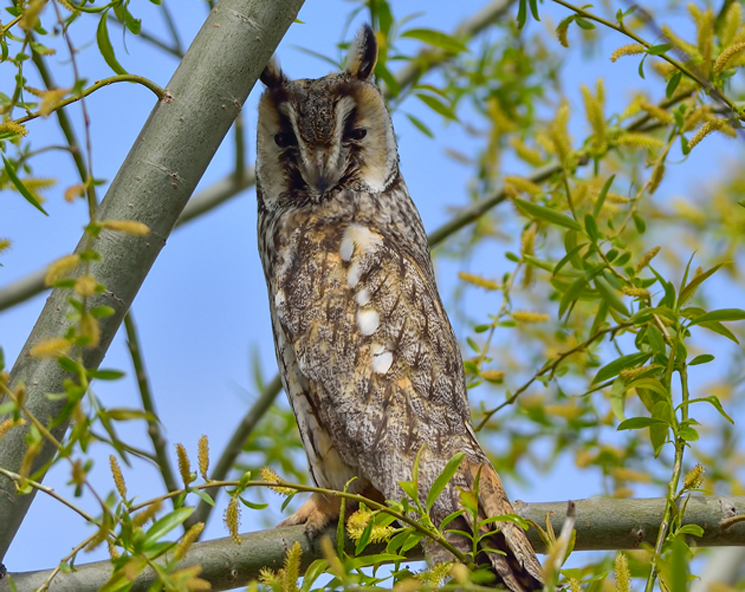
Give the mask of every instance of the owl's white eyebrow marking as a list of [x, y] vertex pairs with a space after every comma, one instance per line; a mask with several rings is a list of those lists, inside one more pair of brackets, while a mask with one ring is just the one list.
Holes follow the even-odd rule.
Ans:
[[393, 356], [391, 352], [385, 350], [383, 346], [379, 344], [373, 344], [371, 348], [372, 358], [372, 368], [375, 373], [385, 374], [390, 369], [393, 360]]
[[365, 287], [356, 294], [356, 300], [358, 305], [363, 306], [369, 303], [371, 298], [369, 290]]
[[357, 312], [357, 323], [362, 335], [371, 335], [379, 328], [379, 316], [376, 310], [369, 309], [367, 310], [362, 310]]

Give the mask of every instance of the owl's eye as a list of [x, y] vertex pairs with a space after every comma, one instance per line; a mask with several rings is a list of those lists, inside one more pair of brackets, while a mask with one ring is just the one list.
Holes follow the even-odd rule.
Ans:
[[275, 134], [274, 138], [276, 145], [280, 148], [284, 148], [298, 144], [295, 135], [291, 132], [280, 132]]
[[349, 139], [357, 141], [361, 140], [366, 137], [367, 131], [365, 128], [358, 128], [351, 130], [348, 135]]

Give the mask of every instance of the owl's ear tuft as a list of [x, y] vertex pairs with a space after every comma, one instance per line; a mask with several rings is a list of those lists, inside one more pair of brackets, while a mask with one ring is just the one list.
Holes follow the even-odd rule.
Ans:
[[260, 76], [260, 80], [269, 88], [279, 87], [286, 79], [286, 77], [283, 72], [276, 57], [272, 56]]
[[366, 80], [370, 78], [374, 69], [377, 60], [378, 48], [377, 40], [374, 32], [370, 25], [365, 24], [360, 30], [357, 36], [350, 47], [347, 62], [346, 71], [353, 76], [362, 80]]

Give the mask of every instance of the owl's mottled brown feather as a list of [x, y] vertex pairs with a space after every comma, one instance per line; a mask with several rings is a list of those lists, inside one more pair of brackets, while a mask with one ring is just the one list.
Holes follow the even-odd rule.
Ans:
[[[266, 274], [277, 357], [284, 385], [295, 414], [314, 480], [322, 487], [340, 490], [354, 477], [350, 490], [381, 499], [401, 499], [403, 492], [398, 482], [411, 480], [415, 458], [421, 449], [419, 484], [423, 499], [453, 454], [465, 452], [464, 462], [430, 511], [436, 525], [460, 508], [460, 489], [473, 490], [475, 474], [480, 473], [479, 501], [484, 517], [513, 512], [496, 473], [478, 443], [471, 425], [461, 354], [437, 290], [426, 236], [419, 215], [400, 176], [390, 120], [376, 88], [369, 81], [371, 47], [353, 48], [351, 65], [346, 72], [315, 81], [289, 82], [274, 63], [265, 79], [270, 86], [260, 105], [258, 183], [260, 251]], [[541, 569], [523, 531], [512, 522], [498, 522], [488, 545], [507, 554], [485, 553], [499, 582], [515, 592], [541, 589]], [[313, 532], [338, 515], [338, 502], [316, 495], [284, 524], [306, 523]], [[327, 117], [338, 116], [342, 121], [308, 122], [312, 105]], [[471, 542], [453, 535], [452, 543], [469, 552]], [[374, 43], [371, 32], [362, 33], [362, 43]], [[463, 516], [458, 527], [465, 530], [473, 528]], [[429, 555], [441, 559], [441, 550], [428, 548]]]

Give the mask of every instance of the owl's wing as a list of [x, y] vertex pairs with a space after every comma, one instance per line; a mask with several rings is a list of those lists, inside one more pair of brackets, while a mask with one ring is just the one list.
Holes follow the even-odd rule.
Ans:
[[365, 476], [386, 495], [401, 495], [396, 482], [410, 479], [413, 460], [424, 442], [430, 450], [446, 453], [468, 437], [466, 424], [470, 421], [460, 351], [436, 289], [428, 251], [402, 250], [399, 240], [394, 241], [369, 226], [354, 224], [345, 227], [308, 224], [295, 234], [294, 255], [276, 275], [274, 302], [281, 330], [296, 359], [298, 371], [307, 381], [307, 397], [343, 460], [349, 465], [363, 467]]

